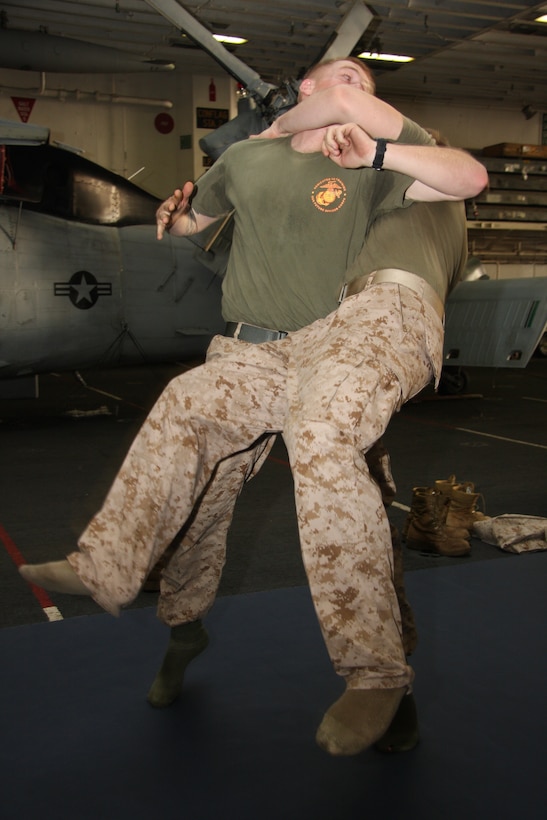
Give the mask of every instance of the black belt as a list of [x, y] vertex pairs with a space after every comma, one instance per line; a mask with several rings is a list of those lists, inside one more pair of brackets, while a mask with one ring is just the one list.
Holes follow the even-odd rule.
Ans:
[[259, 343], [278, 340], [287, 337], [287, 332], [283, 331], [279, 331], [243, 323], [227, 322], [224, 335], [248, 342], [253, 343]]

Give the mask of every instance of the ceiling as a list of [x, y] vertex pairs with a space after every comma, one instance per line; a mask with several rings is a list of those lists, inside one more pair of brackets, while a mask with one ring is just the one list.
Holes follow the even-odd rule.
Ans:
[[[428, 100], [527, 109], [531, 117], [537, 111], [547, 111], [547, 24], [534, 24], [534, 18], [547, 11], [547, 0], [542, 3], [502, 0], [471, 2], [456, 0], [375, 0], [367, 5], [375, 15], [358, 45], [359, 49], [407, 54], [416, 60], [392, 69], [373, 66], [379, 95], [392, 98]], [[148, 60], [161, 60], [174, 63], [176, 72], [210, 73], [219, 71], [216, 61], [186, 38], [182, 38], [177, 28], [157, 9], [164, 0], [149, 3], [144, 0], [0, 0], [0, 33], [23, 31], [75, 39], [111, 48]], [[247, 37], [248, 43], [230, 49], [233, 54], [261, 75], [265, 81], [276, 84], [286, 78], [299, 78], [304, 70], [319, 58], [330, 38], [353, 4], [353, 0], [204, 0], [179, 4], [212, 32]], [[0, 48], [0, 68], [12, 68]]]

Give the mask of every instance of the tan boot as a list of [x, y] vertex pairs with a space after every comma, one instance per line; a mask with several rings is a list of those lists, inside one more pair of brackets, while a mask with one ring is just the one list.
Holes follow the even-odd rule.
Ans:
[[[412, 493], [411, 507], [402, 530], [402, 536], [406, 541], [410, 525], [416, 516], [423, 514], [423, 500], [424, 494], [434, 490], [436, 491], [440, 488], [414, 487]], [[459, 526], [450, 526], [445, 520], [445, 526], [448, 530], [448, 534], [453, 538], [465, 539], [469, 537], [469, 530], [465, 527]], [[448, 484], [451, 478], [455, 480], [455, 476], [451, 476], [447, 482], [435, 482], [436, 486], [439, 483]], [[445, 489], [442, 494], [448, 499], [449, 490]]]
[[455, 484], [457, 484], [456, 477], [453, 473], [446, 479], [436, 480], [434, 484], [435, 488], [441, 491], [445, 495], [449, 496]]
[[470, 551], [470, 547], [467, 530], [455, 530], [446, 526], [446, 521], [450, 500], [436, 488], [415, 488], [414, 512], [407, 529], [406, 544], [411, 549], [437, 553], [441, 555], [453, 557], [468, 555]]
[[484, 514], [477, 509], [477, 503], [482, 497], [480, 494], [475, 492], [475, 487], [472, 482], [452, 483], [440, 480], [435, 482], [435, 487], [441, 491], [450, 501], [446, 522], [447, 526], [464, 528], [471, 534], [473, 525], [476, 521], [481, 521], [487, 518]]

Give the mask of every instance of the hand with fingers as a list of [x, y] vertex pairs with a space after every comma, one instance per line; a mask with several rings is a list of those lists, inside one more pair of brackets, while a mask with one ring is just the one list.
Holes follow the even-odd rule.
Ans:
[[323, 154], [342, 167], [349, 168], [370, 167], [374, 158], [376, 149], [376, 141], [369, 136], [361, 127], [354, 123], [345, 123], [347, 124], [329, 126], [325, 131], [322, 149]]
[[157, 239], [161, 240], [166, 230], [169, 231], [178, 219], [182, 216], [189, 213], [191, 200], [194, 192], [194, 183], [188, 180], [181, 189], [176, 189], [173, 194], [160, 205], [156, 212]]

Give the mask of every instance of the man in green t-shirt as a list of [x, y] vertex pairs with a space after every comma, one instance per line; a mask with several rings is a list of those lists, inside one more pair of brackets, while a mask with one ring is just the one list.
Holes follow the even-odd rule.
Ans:
[[[171, 627], [171, 635], [164, 659], [148, 695], [149, 702], [156, 707], [167, 707], [180, 694], [186, 665], [206, 645], [207, 637], [201, 622], [186, 624], [180, 609], [184, 607], [185, 585], [188, 581], [187, 552], [192, 544], [200, 542], [201, 567], [194, 563], [195, 586], [200, 585], [216, 592], [225, 555], [227, 533], [231, 522], [235, 503], [246, 479], [255, 475], [266, 457], [273, 442], [273, 436], [259, 446], [220, 465], [197, 510], [196, 514], [177, 551], [172, 550], [162, 558], [163, 576], [157, 616]], [[389, 220], [377, 219], [368, 234], [366, 242], [353, 266], [344, 276], [348, 281], [378, 268], [390, 267], [405, 268], [429, 278], [444, 300], [447, 280], [456, 280], [463, 269], [466, 252], [465, 216], [462, 203], [414, 204], [411, 209], [392, 211]], [[434, 145], [430, 134], [379, 100], [354, 85], [347, 83], [334, 86], [314, 94], [275, 122], [260, 138], [286, 136], [298, 130], [324, 126], [352, 114], [352, 119], [372, 122], [375, 136], [386, 132], [400, 143]], [[402, 621], [402, 635], [405, 654], [410, 656], [416, 645], [416, 632], [412, 611], [405, 596], [400, 541], [395, 532], [394, 545], [394, 580]], [[382, 740], [381, 748], [408, 749], [417, 741], [418, 733], [413, 699], [401, 701], [400, 712], [404, 719], [396, 722], [392, 732]], [[387, 453], [379, 441], [366, 455], [368, 468], [380, 487], [385, 505], [391, 503], [395, 490]], [[311, 276], [311, 283], [322, 289], [322, 297], [328, 312], [337, 306], [342, 280], [329, 284]], [[259, 295], [246, 316], [252, 325], [264, 327], [272, 323], [267, 317], [269, 303]], [[279, 288], [277, 297], [283, 315], [290, 315], [292, 309], [302, 301], [300, 291], [295, 295]], [[243, 319], [236, 299], [232, 322]], [[271, 338], [267, 331], [257, 332], [256, 342]], [[387, 232], [383, 227], [387, 220], [390, 224]], [[316, 318], [322, 315], [319, 307]]]
[[[440, 371], [442, 325], [438, 307], [407, 278], [404, 286], [383, 280], [344, 301], [339, 310], [272, 343], [242, 344], [245, 320], [238, 320], [237, 338], [214, 338], [205, 364], [173, 380], [161, 396], [137, 436], [100, 512], [92, 519], [67, 561], [22, 568], [22, 576], [48, 589], [90, 595], [112, 614], [135, 597], [146, 575], [189, 518], [220, 464], [256, 444], [264, 434], [283, 431], [293, 470], [302, 551], [319, 620], [334, 667], [347, 681], [346, 693], [328, 711], [317, 733], [318, 743], [331, 754], [353, 754], [374, 742], [390, 721], [413, 676], [404, 656], [391, 569], [389, 529], [377, 486], [369, 477], [363, 455], [381, 435], [392, 413]], [[291, 289], [305, 265], [304, 290], [311, 282], [338, 282], [359, 251], [365, 229], [375, 216], [419, 199], [457, 199], [477, 194], [485, 181], [471, 159], [447, 149], [386, 144], [353, 127], [326, 131], [326, 156], [322, 156], [323, 132], [302, 132], [286, 140], [245, 142], [232, 146], [204, 177], [193, 207], [189, 207], [194, 185], [186, 185], [158, 215], [158, 226], [186, 236], [208, 227], [229, 209], [235, 208], [233, 252], [225, 281], [225, 310], [229, 322], [239, 273], [231, 262], [237, 260], [249, 292], [263, 282], [273, 323], [276, 319], [276, 270], [283, 271], [283, 287]], [[202, 617], [204, 600], [195, 594], [192, 564], [199, 561], [199, 542], [187, 554], [188, 579], [183, 617], [189, 624]], [[334, 85], [340, 66], [349, 74], [350, 60], [316, 68], [314, 91]], [[305, 291], [300, 314], [286, 319], [296, 325], [305, 320], [307, 299], [317, 299], [313, 286]], [[345, 169], [346, 155], [351, 164], [358, 157], [359, 170]], [[279, 222], [278, 243], [269, 235]], [[383, 167], [399, 174], [377, 172]]]

